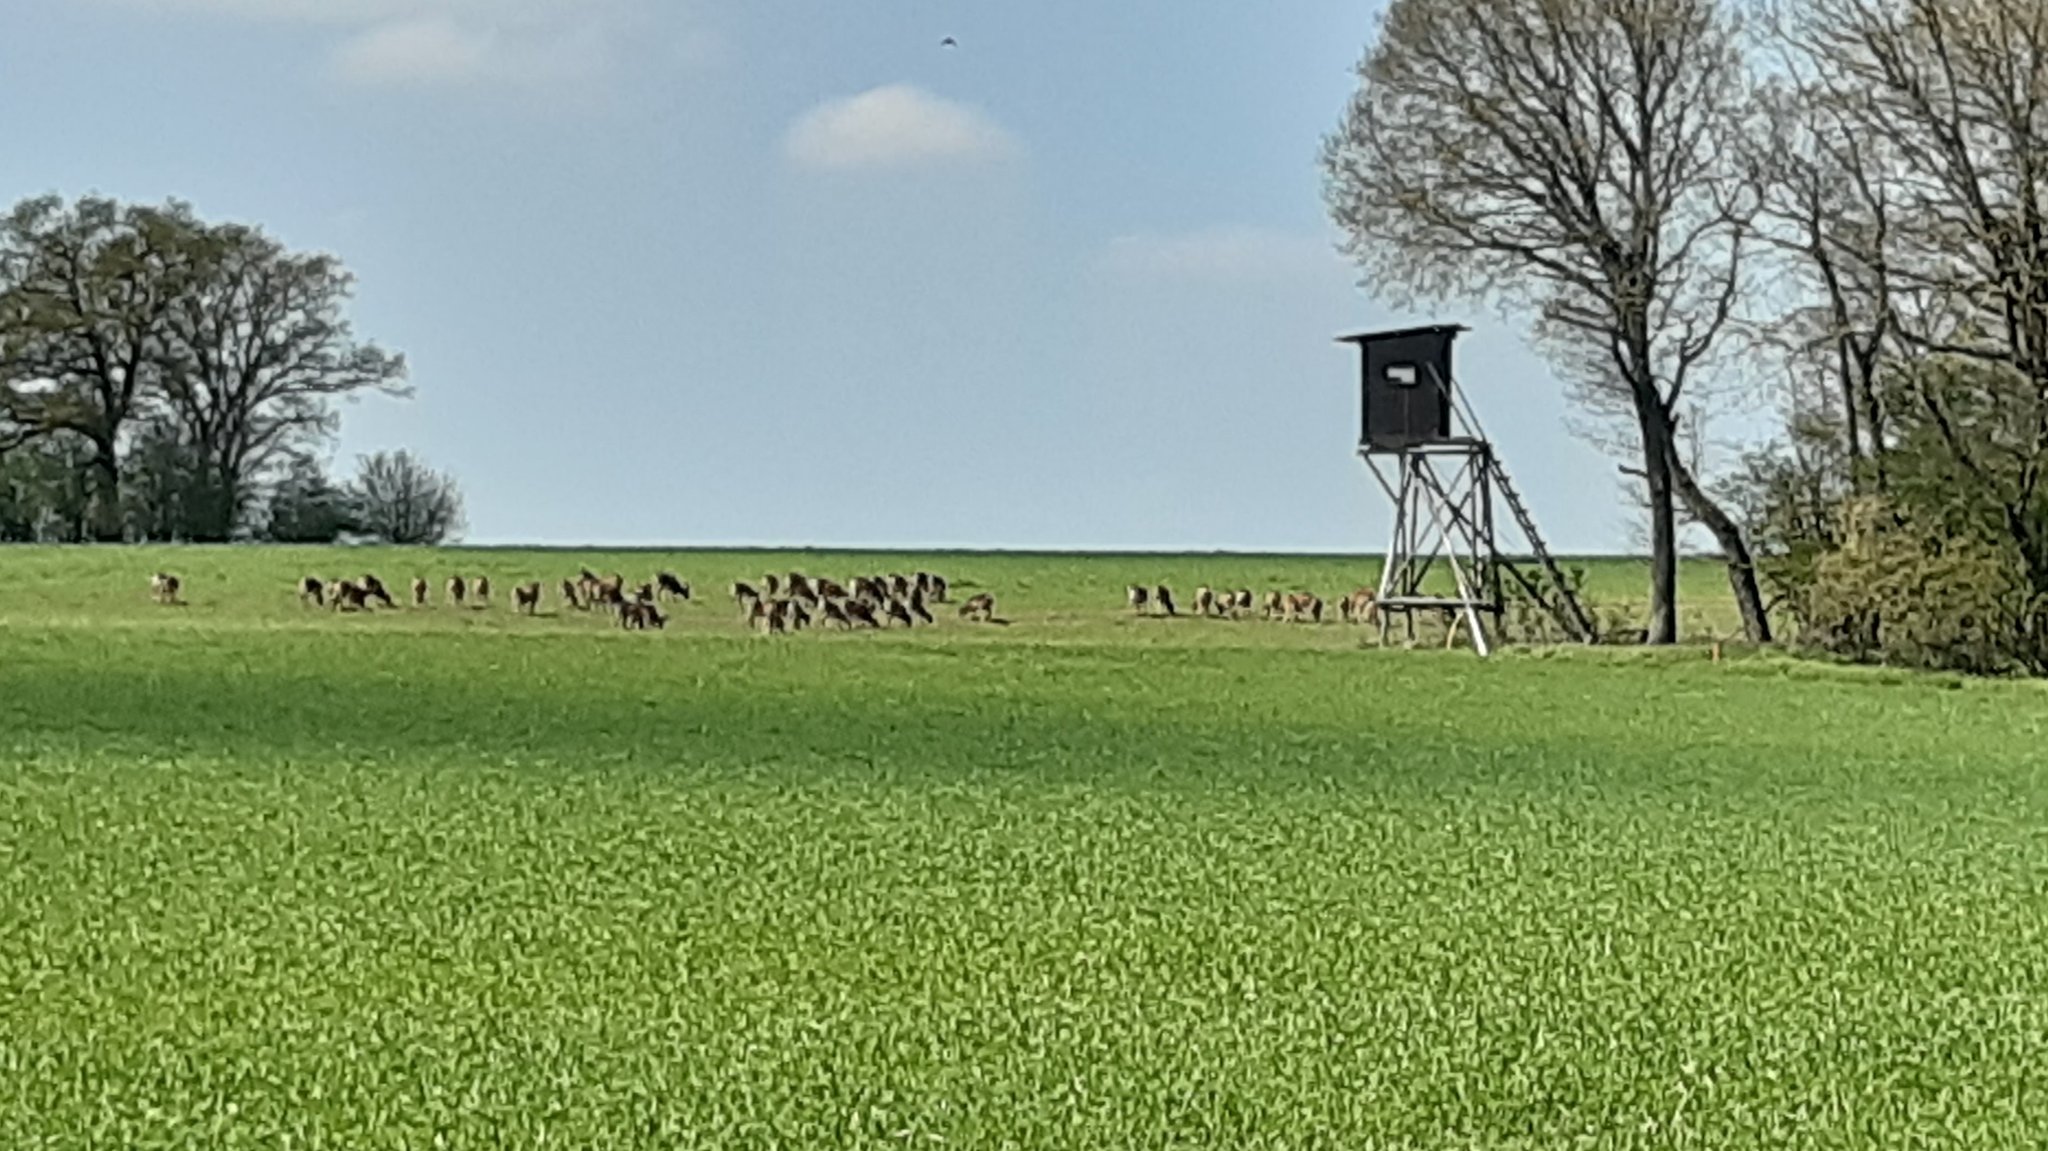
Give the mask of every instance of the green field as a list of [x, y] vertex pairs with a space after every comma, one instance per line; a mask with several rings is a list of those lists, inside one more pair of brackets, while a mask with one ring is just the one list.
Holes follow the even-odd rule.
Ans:
[[[2048, 1116], [2036, 1069], [2048, 1063], [2048, 704], [2040, 686], [1828, 668], [1760, 654], [1523, 649], [1483, 663], [1464, 651], [1382, 649], [1360, 628], [1132, 618], [1121, 603], [1125, 582], [1307, 587], [1330, 597], [1373, 576], [1369, 560], [1238, 557], [602, 555], [596, 553], [0, 549], [0, 1147], [1902, 1148], [2039, 1146]], [[792, 565], [819, 575], [923, 566], [997, 596], [1008, 624], [863, 634], [748, 635], [726, 600], [707, 594], [659, 633], [624, 633], [580, 612], [515, 618], [501, 601], [517, 579], [557, 581], [583, 563], [642, 577], [672, 566], [705, 591]], [[340, 615], [300, 608], [295, 578], [369, 569], [391, 582], [487, 572], [500, 589], [496, 608]], [[144, 581], [158, 567], [184, 576], [189, 607], [151, 605]], [[1638, 595], [1639, 568], [1614, 562], [1593, 573], [1598, 597]], [[1685, 576], [1699, 622], [1724, 609], [1712, 567]]]

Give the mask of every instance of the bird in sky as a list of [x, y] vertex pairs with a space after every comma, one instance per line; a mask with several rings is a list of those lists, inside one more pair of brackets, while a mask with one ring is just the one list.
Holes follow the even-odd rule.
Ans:
[[947, 36], [941, 41], [942, 47], [951, 48], [957, 47], [958, 42], [953, 36]]

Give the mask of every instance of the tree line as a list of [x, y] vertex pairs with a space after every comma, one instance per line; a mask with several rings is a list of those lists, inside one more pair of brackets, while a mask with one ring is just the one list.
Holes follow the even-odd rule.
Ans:
[[401, 543], [438, 543], [462, 529], [462, 504], [456, 483], [406, 451], [365, 456], [347, 482], [330, 476], [322, 462], [340, 428], [339, 403], [364, 393], [410, 396], [405, 358], [355, 336], [345, 311], [355, 288], [352, 275], [331, 255], [293, 252], [255, 226], [203, 221], [183, 202], [139, 206], [92, 195], [75, 201], [47, 195], [22, 201], [0, 219], [0, 539], [70, 542], [135, 540], [328, 542], [351, 533]]
[[[2048, 671], [2048, 88], [2048, 20], [2033, 0], [1533, 0], [1392, 0], [1358, 68], [1358, 88], [1322, 151], [1326, 202], [1369, 289], [1395, 305], [1482, 303], [1523, 319], [1605, 445], [1618, 452], [1647, 517], [1652, 555], [1647, 636], [1655, 643], [1678, 640], [1677, 538], [1685, 523], [1699, 524], [1719, 548], [1750, 639], [1784, 638], [1865, 658], [1974, 669]], [[1773, 436], [1735, 449], [1708, 442], [1704, 421], [1732, 408], [1772, 413]]]

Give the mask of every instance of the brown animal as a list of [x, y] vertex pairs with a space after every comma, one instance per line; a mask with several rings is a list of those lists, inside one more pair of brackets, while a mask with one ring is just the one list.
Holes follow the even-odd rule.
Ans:
[[947, 580], [942, 576], [935, 574], [931, 578], [930, 597], [933, 603], [948, 603], [949, 587]]
[[429, 591], [429, 583], [423, 578], [415, 578], [411, 584], [412, 605], [416, 607], [428, 607]]
[[449, 578], [446, 585], [447, 600], [454, 606], [459, 608], [463, 606], [466, 599], [468, 584], [466, 578], [458, 574]]
[[480, 607], [488, 607], [491, 593], [491, 585], [488, 576], [478, 576], [473, 583], [473, 598]]
[[964, 618], [988, 623], [994, 619], [995, 601], [993, 596], [987, 593], [981, 593], [972, 597], [961, 606], [959, 614]]
[[395, 602], [379, 578], [374, 575], [367, 574], [362, 577], [358, 585], [362, 590], [366, 599], [378, 601], [387, 607], [395, 607]]
[[850, 621], [862, 624], [870, 628], [878, 628], [882, 626], [873, 609], [868, 603], [858, 599], [849, 599], [843, 603], [844, 612]]
[[1323, 601], [1311, 593], [1293, 593], [1285, 597], [1285, 619], [1290, 622], [1299, 622], [1305, 617], [1309, 622], [1320, 623], [1323, 610]]
[[671, 572], [664, 571], [659, 574], [656, 581], [660, 595], [666, 598], [673, 598], [687, 601], [691, 599], [691, 586]]
[[299, 586], [299, 597], [303, 605], [309, 601], [316, 606], [325, 606], [325, 585], [321, 579], [309, 576], [302, 579]]
[[356, 582], [344, 579], [334, 582], [331, 588], [330, 609], [338, 611], [354, 611], [367, 610], [369, 595], [366, 588]]
[[622, 628], [630, 630], [645, 630], [651, 627], [658, 630], [665, 627], [666, 617], [662, 615], [653, 601], [623, 601], [618, 605], [619, 623]]
[[590, 602], [604, 607], [608, 610], [618, 611], [626, 602], [623, 576], [616, 573], [608, 577], [596, 581], [589, 596]]
[[656, 586], [651, 583], [644, 583], [636, 589], [634, 598], [642, 602], [654, 602], [657, 598]]
[[1177, 615], [1176, 607], [1170, 589], [1165, 585], [1160, 585], [1154, 590], [1153, 598], [1165, 615], [1172, 617]]
[[582, 610], [586, 606], [580, 596], [577, 583], [573, 580], [565, 579], [561, 581], [560, 589], [563, 602], [570, 608]]
[[167, 573], [159, 572], [152, 575], [150, 582], [151, 595], [158, 603], [169, 605], [178, 603], [181, 586], [181, 582], [177, 576]]
[[1127, 601], [1132, 611], [1136, 613], [1143, 613], [1147, 608], [1149, 597], [1149, 592], [1147, 588], [1139, 585], [1128, 585], [1127, 590]]
[[539, 581], [532, 581], [528, 583], [514, 588], [515, 610], [521, 611], [530, 616], [536, 614], [541, 601], [542, 587]]
[[1378, 613], [1376, 593], [1371, 589], [1360, 587], [1340, 602], [1340, 614], [1346, 623], [1363, 624], [1377, 622]]
[[910, 614], [928, 625], [936, 622], [925, 604], [923, 592], [913, 588], [908, 604]]
[[847, 598], [847, 593], [844, 587], [829, 579], [822, 578], [814, 582], [814, 590], [821, 599], [842, 599]]

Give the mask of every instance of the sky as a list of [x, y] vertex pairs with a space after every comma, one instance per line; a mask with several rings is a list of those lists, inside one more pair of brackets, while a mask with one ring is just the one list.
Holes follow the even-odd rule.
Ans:
[[1631, 523], [1613, 463], [1570, 434], [1564, 390], [1515, 329], [1484, 307], [1406, 315], [1383, 308], [1340, 254], [1322, 202], [1318, 150], [1351, 93], [1377, 5], [1356, 0], [1035, 0], [102, 0], [10, 1], [0, 42], [0, 200], [50, 192], [189, 201], [204, 218], [255, 223], [295, 248], [336, 252], [360, 280], [351, 314], [359, 334], [407, 355], [415, 396], [351, 403], [334, 462], [345, 473], [358, 453], [407, 446], [462, 482], [472, 543], [1370, 551], [1387, 544], [1388, 502], [1357, 457], [1356, 353], [1338, 334], [1422, 322], [1464, 322], [1458, 360], [1462, 386], [1556, 549], [1584, 553], [1628, 549]]

